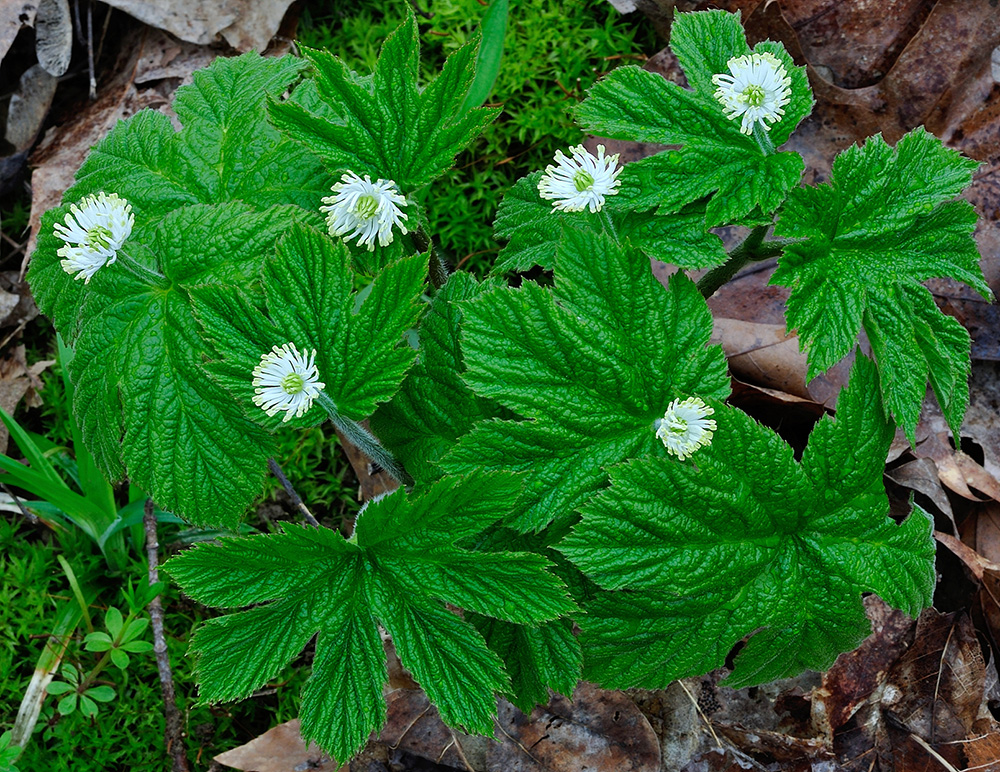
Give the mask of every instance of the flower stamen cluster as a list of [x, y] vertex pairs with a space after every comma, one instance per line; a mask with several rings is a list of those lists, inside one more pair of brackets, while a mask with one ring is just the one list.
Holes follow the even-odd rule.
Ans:
[[253, 371], [252, 385], [256, 388], [253, 402], [271, 417], [280, 411], [287, 411], [282, 422], [287, 422], [293, 417], [300, 417], [310, 409], [314, 400], [325, 387], [324, 383], [319, 381], [319, 372], [315, 363], [316, 349], [301, 354], [293, 343], [287, 343], [280, 347], [274, 346], [271, 351], [263, 355], [259, 364]]
[[394, 181], [382, 179], [373, 182], [368, 175], [361, 177], [353, 172], [344, 173], [340, 182], [333, 185], [331, 189], [334, 195], [323, 198], [320, 210], [327, 213], [327, 226], [330, 234], [348, 240], [358, 237], [358, 246], [367, 246], [369, 251], [374, 251], [376, 238], [380, 246], [386, 246], [393, 241], [393, 228], [398, 227], [404, 235], [408, 232], [404, 222], [408, 217], [399, 207], [406, 207], [406, 199], [399, 192]]
[[791, 92], [791, 82], [781, 61], [772, 54], [765, 52], [730, 58], [727, 64], [730, 73], [713, 75], [712, 81], [718, 87], [713, 96], [722, 104], [727, 118], [732, 119], [742, 116], [740, 133], [752, 135], [754, 126], [758, 124], [767, 131], [769, 124], [779, 122], [784, 114], [783, 107], [789, 103]]
[[656, 422], [656, 435], [663, 443], [669, 453], [683, 460], [689, 457], [698, 449], [710, 444], [717, 425], [715, 420], [707, 419], [715, 410], [698, 397], [686, 399], [682, 401], [677, 399], [670, 403], [663, 417]]
[[556, 151], [555, 164], [548, 165], [538, 185], [541, 198], [553, 201], [553, 211], [558, 210], [569, 212], [582, 211], [589, 208], [591, 212], [599, 212], [604, 205], [606, 196], [617, 194], [621, 182], [617, 179], [622, 170], [617, 166], [619, 154], [605, 156], [605, 146], [598, 144], [596, 157], [589, 153], [582, 144], [569, 149], [572, 155], [568, 157], [560, 151]]
[[71, 211], [65, 217], [63, 223], [54, 224], [55, 235], [66, 243], [56, 253], [63, 258], [61, 265], [64, 271], [87, 283], [99, 269], [116, 261], [118, 251], [131, 234], [134, 220], [129, 202], [115, 194], [100, 193], [86, 196], [80, 203], [71, 205]]

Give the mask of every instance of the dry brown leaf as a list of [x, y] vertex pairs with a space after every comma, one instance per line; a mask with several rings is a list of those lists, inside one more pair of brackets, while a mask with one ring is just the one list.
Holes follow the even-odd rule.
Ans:
[[659, 743], [649, 723], [630, 698], [622, 692], [601, 690], [589, 683], [581, 682], [570, 700], [560, 695], [554, 695], [547, 706], [536, 708], [528, 717], [504, 699], [500, 701], [497, 723], [499, 744], [491, 744], [488, 750], [488, 769], [509, 772], [578, 772], [584, 768], [593, 772], [658, 772], [660, 765]]
[[22, 73], [18, 87], [10, 100], [5, 133], [6, 140], [13, 145], [17, 152], [27, 151], [34, 143], [52, 104], [56, 92], [57, 80], [39, 64], [30, 67]]
[[34, 26], [38, 4], [37, 0], [0, 0], [0, 62], [5, 57], [20, 30], [26, 26]]
[[340, 766], [312, 742], [307, 747], [300, 736], [300, 719], [294, 719], [271, 729], [248, 743], [215, 756], [213, 760], [228, 767], [249, 772], [300, 772], [304, 770], [316, 770], [320, 772], [348, 772], [348, 766]]
[[68, 0], [38, 0], [37, 12], [35, 21], [36, 39], [36, 52], [39, 63], [51, 76], [58, 78], [65, 74], [71, 61], [73, 41], [73, 27]]
[[957, 534], [957, 526], [951, 504], [942, 486], [937, 467], [930, 458], [919, 458], [886, 471], [886, 476], [894, 482], [904, 487], [921, 493], [928, 497], [943, 514], [947, 517], [952, 526], [953, 532]]
[[[40, 377], [41, 373], [53, 364], [54, 360], [40, 361], [28, 368], [25, 356], [25, 347], [21, 345], [15, 347], [5, 359], [0, 360], [0, 407], [11, 416], [23, 398], [28, 406], [36, 406], [41, 403], [36, 393], [43, 385]], [[9, 437], [9, 433], [5, 425], [0, 424], [0, 450], [6, 449]]]
[[388, 715], [387, 721], [378, 739], [392, 750], [401, 750], [421, 758], [466, 772], [472, 772], [485, 769], [486, 746], [492, 742], [487, 738], [466, 735], [445, 725], [440, 718], [436, 707], [432, 706], [424, 693], [416, 689], [399, 689], [387, 697]]
[[292, 0], [156, 0], [108, 0], [108, 4], [153, 27], [167, 31], [181, 40], [200, 45], [209, 45], [221, 35], [229, 45], [240, 51], [258, 50], [263, 51], [277, 31]]

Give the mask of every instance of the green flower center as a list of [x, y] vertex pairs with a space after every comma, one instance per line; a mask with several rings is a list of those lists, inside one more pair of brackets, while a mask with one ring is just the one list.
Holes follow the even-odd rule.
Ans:
[[94, 226], [87, 231], [86, 244], [89, 248], [96, 250], [101, 250], [109, 248], [112, 242], [113, 234], [109, 229], [102, 226]]
[[746, 104], [753, 107], [762, 107], [766, 98], [766, 93], [764, 88], [759, 85], [748, 85], [741, 94], [742, 101]]
[[377, 213], [379, 206], [378, 199], [371, 195], [363, 195], [357, 201], [355, 211], [356, 216], [365, 220], [372, 218]]
[[293, 395], [300, 393], [305, 388], [305, 382], [301, 375], [293, 372], [283, 377], [280, 383], [281, 387], [286, 394]]
[[573, 181], [576, 191], [583, 192], [589, 189], [594, 183], [594, 177], [583, 169], [576, 171], [573, 177]]

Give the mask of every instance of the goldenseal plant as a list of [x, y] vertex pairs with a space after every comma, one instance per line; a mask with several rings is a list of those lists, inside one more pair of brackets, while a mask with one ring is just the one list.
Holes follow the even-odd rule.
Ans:
[[[610, 688], [662, 688], [673, 680], [728, 667], [728, 685], [750, 685], [825, 667], [869, 633], [861, 595], [872, 592], [911, 615], [930, 604], [935, 580], [931, 518], [916, 505], [903, 520], [892, 519], [881, 476], [897, 426], [913, 439], [928, 381], [955, 433], [968, 405], [969, 334], [937, 308], [922, 281], [947, 275], [990, 297], [972, 237], [976, 214], [959, 196], [976, 166], [920, 128], [891, 145], [878, 136], [837, 156], [828, 183], [802, 187], [803, 158], [780, 148], [813, 106], [807, 78], [779, 43], [748, 46], [737, 15], [713, 11], [677, 15], [670, 39], [690, 89], [633, 66], [614, 69], [574, 111], [582, 127], [601, 136], [672, 147], [624, 167], [600, 145], [553, 149], [555, 161], [508, 190], [494, 225], [503, 247], [490, 277], [446, 271], [427, 226], [436, 181], [491, 120], [476, 40], [455, 52], [435, 79], [421, 83], [418, 27], [413, 15], [386, 40], [373, 73], [359, 73], [325, 51], [305, 50], [302, 57], [219, 59], [176, 93], [179, 132], [162, 114], [146, 110], [121, 123], [88, 155], [62, 205], [45, 215], [28, 276], [39, 305], [73, 347], [74, 411], [89, 449], [109, 480], [131, 479], [163, 507], [195, 523], [234, 530], [261, 490], [277, 427], [306, 428], [327, 420], [401, 485], [363, 507], [353, 531], [282, 523], [272, 533], [224, 538], [186, 550], [165, 568], [191, 598], [227, 610], [202, 626], [192, 642], [202, 700], [239, 700], [266, 684], [315, 639], [313, 670], [301, 698], [302, 733], [344, 763], [385, 721], [383, 632], [448, 724], [491, 734], [498, 694], [527, 711], [584, 678]], [[790, 287], [786, 318], [807, 352], [811, 378], [853, 353], [855, 362], [834, 414], [818, 421], [800, 458], [780, 436], [728, 402], [731, 381], [706, 299], [747, 263], [777, 257], [772, 283]], [[728, 251], [713, 228], [748, 227], [748, 238]], [[680, 266], [664, 286], [652, 275], [650, 258]], [[507, 275], [541, 267], [543, 282]], [[871, 344], [871, 360], [855, 345], [862, 328]], [[696, 283], [685, 269], [710, 269]]]

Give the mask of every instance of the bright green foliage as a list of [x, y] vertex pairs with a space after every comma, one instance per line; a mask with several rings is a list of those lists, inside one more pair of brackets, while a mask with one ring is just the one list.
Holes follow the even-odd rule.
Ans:
[[829, 184], [792, 191], [775, 233], [804, 240], [787, 247], [771, 282], [793, 287], [786, 311], [789, 328], [797, 329], [809, 356], [810, 377], [829, 368], [852, 350], [863, 325], [876, 357], [886, 412], [905, 428], [912, 442], [928, 377], [952, 430], [957, 433], [967, 406], [970, 344], [968, 332], [953, 318], [940, 313], [921, 281], [934, 277], [949, 277], [965, 282], [986, 298], [993, 298], [979, 267], [979, 256], [972, 234], [977, 216], [969, 203], [953, 200], [969, 184], [977, 163], [948, 148], [922, 128], [903, 136], [894, 151], [879, 137], [870, 138], [863, 147], [853, 146], [835, 158]]
[[234, 202], [220, 206], [195, 205], [176, 210], [164, 219], [150, 242], [155, 253], [169, 258], [161, 263], [169, 286], [144, 281], [113, 264], [100, 270], [88, 285], [81, 312], [82, 324], [69, 374], [76, 386], [74, 408], [84, 439], [100, 467], [111, 480], [121, 479], [127, 466], [131, 480], [150, 494], [162, 508], [182, 515], [193, 522], [233, 525], [260, 490], [272, 439], [246, 417], [226, 390], [210, 377], [204, 365], [204, 349], [186, 284], [245, 281], [252, 277], [270, 252], [277, 237], [293, 220], [296, 209], [284, 206], [261, 214]]
[[546, 705], [549, 699], [549, 688], [563, 695], [571, 695], [579, 680], [582, 663], [581, 645], [572, 631], [572, 621], [560, 619], [534, 626], [520, 625], [481, 616], [474, 616], [471, 621], [486, 640], [487, 644], [503, 661], [511, 682], [508, 699], [528, 715], [536, 705]]
[[[263, 105], [268, 95], [280, 95], [302, 70], [302, 63], [289, 56], [273, 60], [250, 53], [234, 59], [217, 59], [211, 66], [194, 74], [194, 84], [178, 89], [174, 107], [184, 127], [178, 133], [164, 114], [148, 109], [119, 124], [93, 149], [77, 173], [77, 182], [64, 195], [65, 204], [44, 214], [29, 277], [34, 295], [40, 307], [71, 345], [75, 341], [77, 319], [87, 288], [62, 270], [55, 252], [64, 243], [53, 235], [53, 223], [62, 221], [71, 204], [95, 192], [116, 193], [131, 203], [136, 223], [129, 243], [149, 244], [162, 220], [177, 208], [193, 204], [216, 204], [239, 200], [255, 211], [269, 210], [287, 203], [304, 209], [318, 224], [320, 199], [329, 188], [330, 178], [312, 152], [268, 126]], [[161, 252], [155, 255], [165, 270], [178, 255]]]
[[895, 426], [885, 418], [878, 394], [878, 378], [872, 362], [859, 355], [848, 388], [840, 395], [836, 419], [824, 417], [814, 429], [800, 464], [794, 460], [792, 448], [739, 410], [716, 404], [714, 440], [686, 463], [663, 457], [640, 458], [610, 470], [612, 485], [582, 506], [583, 518], [559, 549], [607, 592], [586, 606], [582, 619], [585, 676], [607, 687], [663, 688], [672, 680], [722, 667], [734, 644], [753, 634], [738, 656], [729, 684], [738, 687], [795, 674], [806, 668], [826, 669], [840, 652], [854, 648], [869, 631], [860, 595], [871, 591], [893, 606], [913, 615], [930, 603], [935, 580], [931, 518], [917, 509], [899, 526], [891, 520], [881, 475]]
[[475, 77], [466, 94], [462, 109], [482, 106], [490, 95], [499, 74], [508, 20], [509, 0], [491, 0], [489, 7], [480, 24], [480, 40], [475, 67]]
[[464, 368], [459, 338], [462, 315], [460, 303], [479, 296], [486, 290], [500, 286], [496, 281], [478, 282], [469, 273], [455, 272], [434, 299], [419, 329], [420, 350], [418, 363], [410, 370], [398, 394], [372, 416], [371, 425], [376, 435], [396, 456], [417, 482], [433, 481], [443, 474], [436, 463], [477, 421], [499, 415], [501, 410], [495, 402], [475, 395], [461, 379]]
[[18, 772], [15, 762], [20, 754], [20, 750], [19, 746], [11, 746], [10, 744], [12, 737], [12, 731], [8, 730], [0, 734], [0, 772]]
[[682, 274], [673, 275], [668, 291], [650, 273], [648, 260], [641, 252], [621, 247], [605, 235], [566, 229], [556, 259], [556, 281], [553, 291], [535, 285], [495, 290], [465, 304], [463, 350], [467, 368], [465, 380], [479, 396], [490, 397], [529, 421], [494, 420], [479, 423], [441, 463], [449, 472], [483, 467], [527, 472], [526, 487], [510, 526], [522, 531], [539, 530], [556, 518], [572, 518], [575, 507], [607, 481], [606, 466], [639, 455], [666, 452], [652, 426], [674, 398], [687, 395], [724, 399], [730, 391], [722, 349], [706, 346], [712, 329], [711, 313], [693, 283]]
[[54, 696], [62, 696], [57, 707], [59, 713], [64, 716], [71, 714], [78, 710], [85, 718], [93, 718], [98, 712], [97, 703], [108, 703], [115, 699], [116, 693], [112, 687], [106, 685], [88, 686], [84, 681], [83, 674], [73, 665], [67, 662], [62, 665], [60, 672], [65, 680], [50, 682], [46, 688], [47, 693]]
[[271, 679], [318, 633], [313, 674], [304, 691], [301, 712], [303, 736], [316, 741], [343, 762], [385, 721], [385, 661], [377, 625], [387, 628], [402, 662], [415, 676], [448, 723], [490, 734], [496, 693], [509, 687], [500, 662], [473, 627], [446, 609], [444, 603], [509, 622], [532, 624], [555, 618], [574, 608], [559, 580], [547, 572], [548, 560], [530, 553], [486, 553], [469, 551], [456, 545], [488, 528], [509, 509], [521, 484], [514, 475], [478, 473], [462, 478], [447, 478], [409, 499], [402, 490], [369, 503], [358, 517], [355, 535], [349, 542], [335, 531], [286, 524], [282, 534], [228, 540], [195, 548], [168, 562], [167, 569], [185, 591], [200, 602], [226, 607], [260, 604], [249, 610], [211, 620], [197, 632], [192, 648], [198, 653], [202, 697], [210, 702], [242, 698]]
[[118, 609], [112, 606], [107, 611], [105, 617], [105, 626], [108, 632], [98, 631], [87, 634], [84, 640], [86, 650], [94, 652], [110, 652], [109, 656], [114, 665], [123, 670], [127, 669], [130, 663], [128, 653], [147, 653], [153, 651], [153, 643], [138, 639], [148, 627], [149, 621], [146, 617], [136, 617], [134, 613], [126, 619]]
[[432, 181], [450, 168], [456, 154], [467, 146], [498, 113], [496, 109], [463, 107], [474, 77], [477, 44], [468, 44], [450, 56], [439, 76], [421, 90], [418, 86], [419, 68], [419, 38], [415, 19], [411, 11], [404, 23], [386, 39], [372, 75], [362, 78], [338, 58], [324, 51], [306, 50], [305, 54], [313, 66], [314, 80], [286, 102], [270, 101], [270, 113], [275, 126], [309, 146], [333, 169], [351, 170], [357, 174], [393, 180], [405, 196]]
[[[254, 389], [249, 375], [272, 346], [293, 342], [300, 351], [317, 350], [316, 363], [326, 392], [343, 416], [359, 421], [372, 413], [378, 403], [391, 399], [416, 355], [411, 348], [401, 345], [405, 331], [415, 322], [420, 309], [416, 302], [424, 286], [425, 258], [418, 254], [389, 265], [376, 279], [362, 299], [354, 293], [349, 254], [344, 244], [306, 226], [295, 226], [278, 241], [276, 254], [265, 262], [261, 276], [268, 315], [261, 312], [252, 298], [235, 286], [202, 285], [191, 289], [197, 314], [205, 335], [222, 359], [207, 366], [215, 378], [229, 389], [252, 420], [272, 429], [283, 420], [283, 415], [271, 417], [253, 403]], [[314, 425], [325, 419], [325, 411], [316, 403], [303, 417], [289, 421], [296, 426]]]
[[[678, 15], [672, 28], [671, 44], [694, 90], [686, 90], [656, 74], [634, 67], [619, 68], [592, 88], [587, 99], [577, 107], [576, 116], [583, 126], [594, 133], [613, 138], [684, 146], [679, 150], [667, 151], [635, 163], [629, 173], [643, 194], [635, 199], [634, 205], [659, 206], [659, 214], [679, 212], [686, 205], [709, 195], [704, 221], [709, 227], [736, 222], [748, 224], [770, 223], [770, 215], [799, 181], [804, 165], [799, 154], [766, 149], [755, 136], [740, 134], [740, 121], [727, 119], [720, 103], [715, 98], [711, 75], [728, 72], [728, 59], [750, 53], [738, 16], [719, 11]], [[781, 45], [767, 41], [757, 44], [753, 52], [774, 54], [782, 63], [791, 82], [792, 96], [782, 119], [769, 130], [769, 145], [781, 145], [813, 106], [804, 68], [797, 67]]]
[[538, 171], [519, 181], [508, 192], [500, 206], [495, 223], [495, 236], [510, 241], [500, 252], [493, 272], [525, 271], [536, 265], [550, 270], [566, 225], [598, 231], [605, 229], [609, 220], [615, 231], [651, 258], [693, 269], [711, 267], [725, 262], [726, 253], [719, 237], [706, 231], [704, 226], [705, 206], [693, 205], [671, 214], [658, 214], [651, 211], [636, 211], [635, 198], [640, 189], [633, 173], [634, 163], [625, 166], [621, 174], [622, 192], [607, 197], [603, 213], [561, 211], [554, 208], [551, 201], [540, 198], [537, 186], [544, 172]]
[[[643, 59], [663, 47], [651, 25], [642, 23], [635, 14], [623, 17], [608, 3], [582, 3], [577, 0], [510, 0], [503, 58], [490, 101], [503, 104], [503, 112], [457, 160], [457, 165], [425, 196], [429, 228], [447, 259], [479, 274], [484, 273], [495, 251], [491, 225], [503, 194], [520, 178], [550, 162], [556, 148], [565, 148], [583, 141], [584, 133], [573, 123], [569, 109], [607, 70], [631, 59]], [[323, 14], [311, 4], [304, 9], [299, 41], [312, 48], [325, 48], [343, 58], [353, 70], [369, 71], [376, 63], [378, 50], [386, 36], [406, 18], [409, 4], [391, 0], [366, 0], [351, 7], [327, 5]], [[448, 55], [472, 41], [481, 26], [484, 34], [480, 57], [489, 43], [487, 15], [493, 13], [477, 0], [434, 0], [432, 19], [419, 18], [421, 37], [421, 74], [425, 80], [436, 76]]]
[[[83, 439], [100, 469], [112, 482], [122, 479], [127, 468], [132, 481], [150, 493], [162, 507], [200, 523], [233, 524], [260, 490], [271, 439], [248, 419], [203, 367], [203, 349], [186, 288], [194, 284], [253, 284], [278, 235], [299, 219], [319, 223], [318, 200], [330, 182], [316, 157], [266, 124], [265, 97], [280, 94], [303, 68], [293, 58], [269, 59], [250, 54], [231, 60], [221, 59], [196, 75], [194, 84], [177, 91], [176, 111], [185, 128], [176, 133], [165, 116], [149, 110], [119, 124], [88, 156], [62, 206], [45, 214], [28, 278], [41, 309], [77, 352], [68, 372], [76, 388], [74, 410]], [[74, 202], [96, 191], [113, 192], [130, 201], [136, 224], [122, 251], [144, 267], [165, 277], [140, 279], [123, 266], [124, 258], [101, 269], [88, 284], [75, 280], [61, 268], [57, 250], [64, 244], [52, 231]]]

